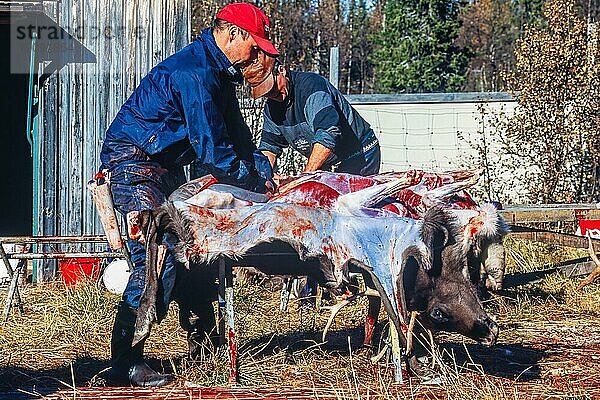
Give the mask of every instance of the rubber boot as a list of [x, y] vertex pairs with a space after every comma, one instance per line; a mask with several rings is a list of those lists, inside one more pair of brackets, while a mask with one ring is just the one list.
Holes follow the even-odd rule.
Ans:
[[143, 359], [143, 348], [145, 339], [134, 346], [132, 350], [133, 359], [134, 361], [128, 372], [129, 381], [132, 386], [149, 387], [160, 387], [169, 384], [176, 378], [171, 374], [162, 374], [155, 371], [149, 366], [145, 362]]
[[132, 343], [134, 334], [136, 317], [136, 311], [121, 302], [118, 307], [112, 332], [111, 343], [111, 362], [112, 366], [110, 374], [112, 382], [117, 385], [127, 385], [153, 387], [163, 386], [174, 380], [173, 375], [167, 374], [160, 374], [150, 368], [143, 360], [143, 352], [144, 340], [132, 347]]

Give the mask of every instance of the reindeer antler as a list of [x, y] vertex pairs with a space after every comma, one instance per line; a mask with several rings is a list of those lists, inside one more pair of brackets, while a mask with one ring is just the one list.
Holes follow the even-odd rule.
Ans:
[[328, 331], [336, 316], [342, 308], [349, 304], [352, 301], [362, 296], [371, 296], [380, 297], [379, 291], [369, 288], [364, 291], [360, 292], [345, 299], [334, 305], [330, 308], [331, 312], [328, 320], [323, 332], [322, 336], [322, 340], [324, 343]]

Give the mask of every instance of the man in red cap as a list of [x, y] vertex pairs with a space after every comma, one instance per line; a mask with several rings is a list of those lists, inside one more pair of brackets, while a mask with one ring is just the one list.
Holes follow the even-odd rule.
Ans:
[[[214, 176], [218, 181], [258, 192], [274, 191], [271, 167], [266, 157], [255, 148], [249, 128], [243, 120], [235, 94], [235, 86], [242, 83], [241, 69], [254, 62], [259, 51], [274, 55], [279, 54], [269, 39], [269, 20], [261, 10], [249, 3], [234, 3], [224, 7], [217, 15], [212, 28], [207, 28], [192, 43], [155, 66], [141, 82], [119, 111], [106, 133], [101, 152], [101, 170], [109, 177], [114, 205], [134, 226], [137, 217], [148, 213], [160, 206], [172, 192], [186, 180], [182, 167], [194, 161], [199, 169]], [[134, 228], [130, 230], [128, 245], [134, 267], [116, 314], [111, 341], [112, 383], [128, 383], [135, 386], [161, 386], [171, 382], [173, 375], [156, 373], [143, 361], [144, 340], [133, 346], [134, 328], [145, 284], [145, 248]], [[200, 275], [209, 268], [197, 268], [192, 272], [184, 271], [169, 252], [160, 273], [156, 307], [158, 321], [164, 317], [174, 292], [180, 305], [182, 326], [187, 330], [191, 351], [197, 345], [196, 340], [205, 336], [215, 326], [211, 302], [216, 294], [214, 290], [214, 277]], [[166, 234], [164, 244], [171, 249], [175, 239]], [[193, 289], [193, 295], [185, 294]]]

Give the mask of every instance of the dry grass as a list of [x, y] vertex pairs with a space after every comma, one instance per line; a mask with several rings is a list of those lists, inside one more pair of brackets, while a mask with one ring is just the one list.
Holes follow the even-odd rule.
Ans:
[[[441, 386], [425, 386], [412, 379], [401, 386], [392, 383], [392, 368], [387, 362], [371, 363], [365, 350], [361, 349], [362, 325], [366, 304], [364, 300], [343, 310], [337, 318], [326, 343], [320, 343], [320, 336], [328, 315], [325, 311], [305, 310], [299, 312], [297, 303], [292, 302], [288, 313], [278, 312], [279, 294], [248, 285], [236, 288], [236, 321], [240, 353], [239, 364], [242, 385], [305, 388], [311, 390], [315, 398], [363, 398], [519, 399], [524, 398], [588, 399], [600, 397], [600, 310], [600, 285], [594, 284], [577, 293], [575, 280], [556, 275], [547, 277], [543, 283], [509, 290], [492, 297], [485, 306], [498, 317], [501, 333], [498, 346], [487, 349], [457, 335], [440, 334], [438, 356], [445, 360]], [[0, 384], [6, 388], [59, 387], [103, 385], [103, 371], [109, 366], [109, 345], [114, 309], [118, 299], [93, 283], [84, 284], [76, 290], [68, 290], [57, 284], [25, 287], [26, 312], [21, 316], [14, 310], [8, 322], [0, 326]], [[226, 352], [207, 348], [201, 361], [193, 364], [185, 359], [187, 346], [184, 333], [178, 325], [175, 305], [164, 322], [154, 328], [146, 347], [146, 354], [155, 368], [173, 371], [179, 376], [176, 388], [191, 384], [215, 386], [227, 384], [228, 366]], [[511, 239], [507, 239], [510, 272], [540, 269], [543, 265], [572, 257], [578, 257], [583, 253]]]

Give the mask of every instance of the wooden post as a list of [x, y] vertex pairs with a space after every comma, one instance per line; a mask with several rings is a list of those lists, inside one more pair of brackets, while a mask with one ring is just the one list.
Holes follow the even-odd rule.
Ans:
[[219, 258], [218, 263], [218, 278], [219, 282], [218, 295], [218, 326], [220, 339], [219, 341], [220, 345], [226, 344], [225, 319], [225, 262], [223, 258]]
[[335, 88], [339, 88], [339, 47], [335, 46], [330, 48], [330, 70], [329, 79], [332, 84]]
[[230, 366], [229, 384], [236, 384], [238, 381], [237, 358], [237, 344], [234, 321], [234, 296], [233, 281], [232, 266], [227, 264], [224, 259], [220, 262], [224, 265], [222, 267], [225, 272], [225, 314], [227, 329], [226, 335], [228, 346]]
[[403, 384], [403, 376], [402, 371], [403, 359], [402, 355], [403, 351], [402, 347], [400, 345], [399, 334], [394, 324], [390, 322], [389, 327], [389, 332], [391, 343], [392, 356], [394, 367], [394, 379], [396, 383]]
[[0, 257], [3, 261], [8, 275], [10, 279], [11, 279], [7, 298], [6, 303], [4, 310], [4, 319], [7, 320], [12, 306], [13, 297], [16, 297], [16, 301], [20, 309], [21, 313], [23, 312], [21, 301], [18, 288], [18, 279], [21, 268], [23, 264], [22, 259], [15, 270], [13, 270], [8, 259], [7, 255], [5, 251], [2, 243], [0, 243]]

